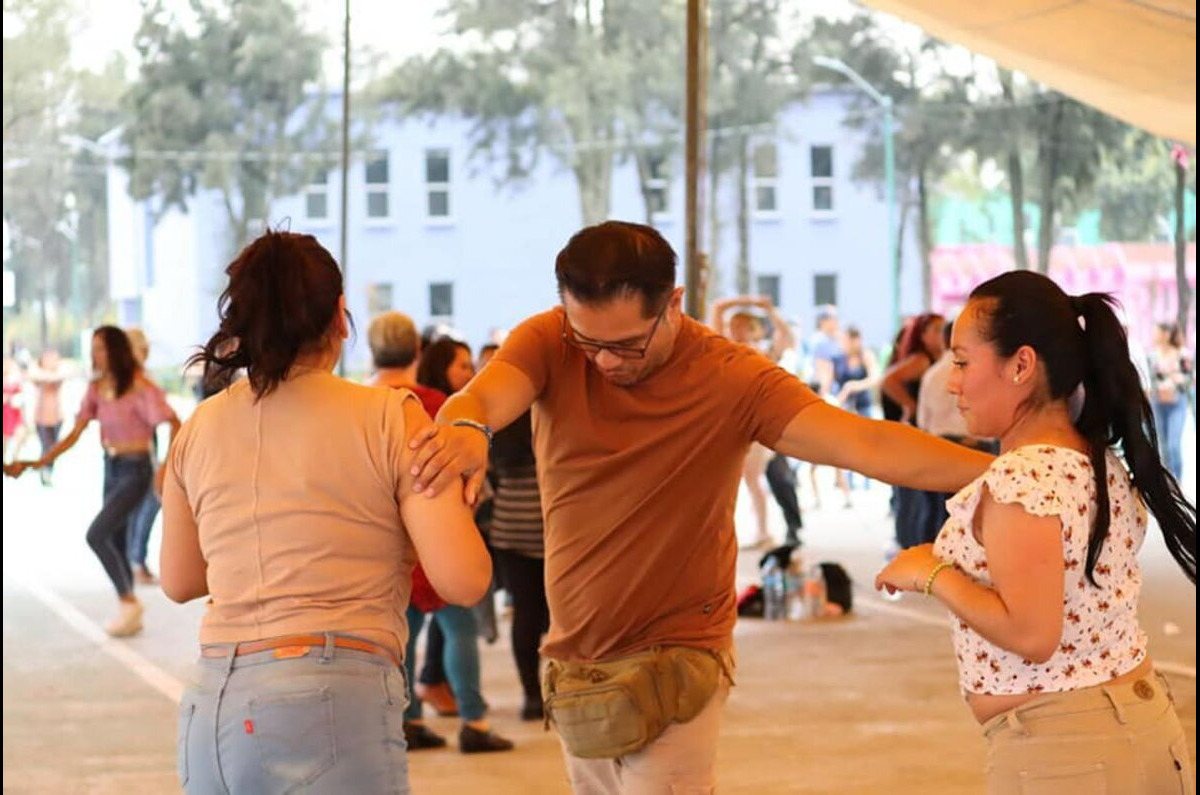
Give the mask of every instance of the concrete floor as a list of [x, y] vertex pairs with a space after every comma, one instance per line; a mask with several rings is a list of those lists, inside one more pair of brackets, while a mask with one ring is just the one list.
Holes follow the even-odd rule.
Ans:
[[[826, 486], [826, 508], [806, 512], [809, 560], [840, 560], [858, 583], [856, 615], [824, 623], [741, 621], [736, 630], [739, 658], [738, 682], [727, 707], [719, 750], [720, 791], [730, 793], [980, 793], [985, 750], [977, 728], [958, 695], [949, 634], [942, 610], [918, 596], [887, 603], [867, 590], [891, 531], [886, 516], [886, 490], [880, 486], [856, 494], [857, 507], [847, 510]], [[177, 793], [174, 771], [175, 693], [188, 676], [201, 607], [173, 605], [153, 588], [144, 589], [147, 631], [132, 640], [115, 643], [98, 631], [114, 607], [109, 587], [83, 540], [84, 529], [98, 505], [98, 466], [95, 443], [87, 440], [61, 463], [54, 489], [42, 489], [34, 477], [4, 483], [3, 790], [7, 793]], [[505, 639], [482, 647], [485, 692], [495, 729], [515, 740], [518, 749], [507, 754], [464, 756], [452, 747], [457, 721], [430, 717], [431, 726], [451, 737], [451, 748], [411, 754], [411, 781], [417, 793], [568, 793], [555, 735], [517, 719], [520, 697], [509, 649]], [[1147, 577], [1142, 614], [1154, 657], [1168, 669], [1195, 759], [1195, 592], [1155, 538], [1142, 552]], [[739, 565], [743, 581], [752, 580], [756, 555], [747, 552]], [[806, 479], [801, 496], [811, 497]]]

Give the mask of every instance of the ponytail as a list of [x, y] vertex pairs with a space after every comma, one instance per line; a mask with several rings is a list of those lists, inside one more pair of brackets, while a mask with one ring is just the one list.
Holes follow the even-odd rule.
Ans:
[[203, 363], [208, 383], [230, 382], [235, 371], [245, 367], [250, 385], [258, 399], [272, 392], [286, 377], [301, 352], [320, 343], [328, 333], [343, 291], [342, 275], [331, 255], [312, 236], [269, 230], [246, 247], [225, 270], [230, 279], [218, 302], [219, 329], [188, 363]]
[[1087, 440], [1092, 467], [1096, 479], [1097, 515], [1089, 540], [1085, 571], [1089, 581], [1095, 584], [1094, 569], [1109, 531], [1110, 515], [1106, 453], [1110, 447], [1119, 446], [1131, 474], [1133, 484], [1158, 522], [1171, 555], [1194, 584], [1196, 573], [1195, 507], [1188, 503], [1175, 479], [1162, 463], [1157, 444], [1152, 410], [1142, 388], [1138, 373], [1130, 358], [1127, 336], [1113, 309], [1114, 298], [1106, 294], [1091, 293], [1070, 298], [1070, 306], [1083, 324], [1085, 356], [1083, 379], [1085, 399], [1076, 427]]

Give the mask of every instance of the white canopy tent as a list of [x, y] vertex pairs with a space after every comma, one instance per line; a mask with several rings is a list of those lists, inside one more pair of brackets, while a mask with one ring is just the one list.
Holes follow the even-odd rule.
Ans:
[[915, 23], [932, 35], [990, 57], [1006, 67], [1020, 71], [1068, 95], [1160, 136], [1193, 145], [1196, 141], [1196, 0], [864, 0], [868, 5]]

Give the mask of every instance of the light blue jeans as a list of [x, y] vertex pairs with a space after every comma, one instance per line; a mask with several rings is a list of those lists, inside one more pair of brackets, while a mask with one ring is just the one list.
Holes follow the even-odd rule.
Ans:
[[277, 659], [275, 651], [199, 660], [198, 681], [186, 689], [180, 704], [177, 755], [178, 774], [184, 791], [190, 795], [224, 795], [288, 793], [410, 793], [403, 722], [407, 688], [403, 671], [380, 655], [332, 646], [333, 634], [326, 633], [326, 646], [311, 649], [304, 657]]
[[[445, 637], [444, 662], [446, 676], [455, 697], [462, 721], [476, 721], [485, 718], [487, 707], [481, 692], [481, 672], [475, 616], [471, 609], [448, 604], [430, 615], [439, 624]], [[426, 615], [411, 604], [406, 611], [410, 634], [406, 654], [407, 675], [410, 681], [415, 681], [416, 638], [424, 625]], [[409, 693], [410, 703], [405, 716], [409, 721], [422, 719], [422, 703], [415, 693]]]

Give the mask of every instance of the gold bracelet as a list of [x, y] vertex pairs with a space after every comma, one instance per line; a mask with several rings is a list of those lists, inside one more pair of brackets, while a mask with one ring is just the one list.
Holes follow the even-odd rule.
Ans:
[[955, 564], [943, 561], [933, 568], [926, 581], [923, 592], [927, 596], [932, 595], [932, 589], [935, 579], [944, 569], [954, 567]]

